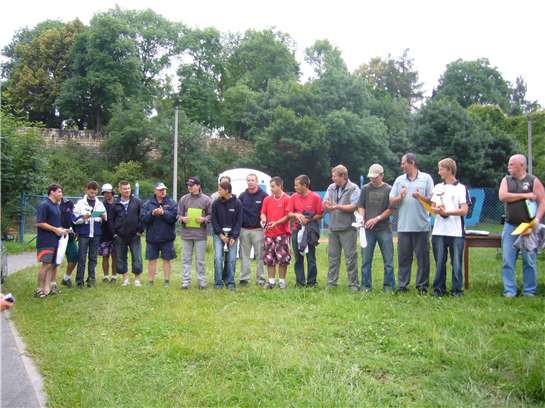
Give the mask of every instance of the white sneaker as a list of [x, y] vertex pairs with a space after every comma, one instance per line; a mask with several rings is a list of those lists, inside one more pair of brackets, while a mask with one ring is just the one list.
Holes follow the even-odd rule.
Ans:
[[127, 279], [125, 279], [122, 284], [121, 286], [128, 286], [129, 284], [129, 280]]
[[134, 284], [136, 288], [137, 287], [141, 287], [142, 285], [140, 281], [139, 280], [135, 280]]
[[287, 285], [285, 281], [280, 281], [278, 284], [279, 288], [282, 289], [286, 289]]

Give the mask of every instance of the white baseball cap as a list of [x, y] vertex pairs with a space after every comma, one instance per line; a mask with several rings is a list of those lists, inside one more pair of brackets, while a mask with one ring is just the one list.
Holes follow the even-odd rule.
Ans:
[[108, 192], [113, 192], [113, 188], [111, 184], [107, 183], [103, 185], [101, 189], [101, 193]]

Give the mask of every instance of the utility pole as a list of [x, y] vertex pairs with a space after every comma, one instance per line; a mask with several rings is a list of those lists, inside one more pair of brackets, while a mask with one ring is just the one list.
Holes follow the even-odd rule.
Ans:
[[176, 105], [175, 112], [175, 127], [174, 138], [173, 171], [173, 192], [172, 197], [177, 203], [177, 189], [178, 167], [178, 108]]
[[528, 115], [528, 172], [531, 176], [533, 173], [533, 161], [532, 142], [532, 119], [530, 115]]

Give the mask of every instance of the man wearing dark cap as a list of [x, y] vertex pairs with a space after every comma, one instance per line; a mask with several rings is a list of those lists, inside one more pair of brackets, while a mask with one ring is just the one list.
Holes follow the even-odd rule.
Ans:
[[206, 224], [210, 222], [211, 216], [211, 201], [210, 197], [202, 193], [201, 183], [198, 177], [193, 176], [188, 178], [186, 185], [189, 192], [179, 200], [178, 207], [178, 218], [182, 225], [181, 233], [183, 253], [182, 258], [182, 289], [189, 289], [191, 282], [191, 273], [193, 252], [195, 252], [196, 260], [196, 266], [199, 288], [203, 290], [206, 286], [205, 258], [207, 234]]
[[146, 229], [146, 251], [145, 255], [148, 262], [148, 287], [153, 286], [157, 267], [157, 260], [160, 255], [163, 260], [164, 286], [168, 288], [170, 280], [170, 261], [176, 257], [176, 253], [174, 245], [175, 235], [175, 226], [177, 219], [177, 210], [175, 201], [167, 196], [167, 188], [164, 183], [160, 182], [155, 185], [154, 197], [144, 203], [141, 217]]

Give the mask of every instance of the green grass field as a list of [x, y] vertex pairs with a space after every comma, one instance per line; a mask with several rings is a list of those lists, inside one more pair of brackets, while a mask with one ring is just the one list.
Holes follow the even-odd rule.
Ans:
[[[463, 298], [420, 297], [413, 291], [403, 295], [388, 295], [380, 290], [382, 277], [380, 256], [376, 257], [374, 268], [374, 291], [369, 294], [348, 292], [344, 269], [342, 285], [335, 290], [325, 291], [327, 263], [326, 244], [321, 244], [318, 253], [319, 289], [295, 289], [293, 268], [289, 269], [289, 287], [286, 291], [261, 289], [253, 285], [233, 293], [225, 290], [197, 290], [196, 285], [189, 291], [180, 291], [180, 261], [174, 263], [175, 280], [170, 289], [123, 287], [99, 283], [96, 288], [63, 290], [60, 295], [41, 300], [30, 297], [35, 285], [36, 268], [25, 270], [7, 279], [5, 290], [15, 293], [17, 303], [12, 316], [44, 376], [50, 407], [82, 407], [319, 406], [452, 406], [545, 406], [545, 363], [543, 259], [539, 260], [540, 294], [535, 298], [505, 299], [501, 297], [500, 261], [494, 249], [471, 249], [471, 287]], [[208, 252], [208, 278], [212, 278], [212, 255]], [[96, 278], [103, 277], [99, 266]]]

